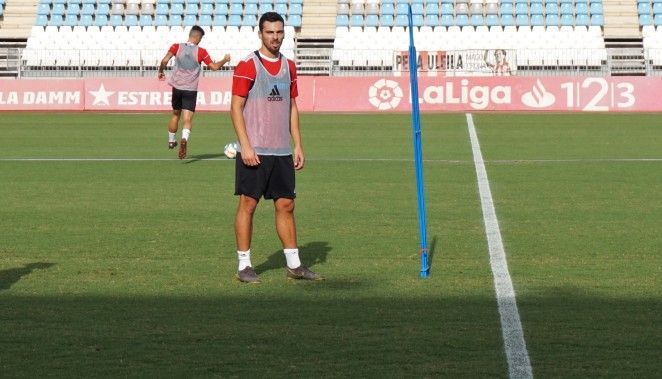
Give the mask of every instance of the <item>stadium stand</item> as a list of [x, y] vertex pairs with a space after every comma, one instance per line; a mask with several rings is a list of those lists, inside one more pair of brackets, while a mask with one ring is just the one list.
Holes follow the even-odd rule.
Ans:
[[[537, 0], [500, 1], [496, 0], [458, 0], [454, 1], [422, 1], [411, 3], [413, 24], [417, 27], [416, 37], [422, 50], [463, 50], [499, 48], [517, 50], [517, 65], [523, 67], [573, 65], [600, 66], [606, 58], [605, 45], [602, 35], [602, 0], [557, 1]], [[394, 63], [394, 52], [407, 51], [406, 39], [401, 38], [408, 23], [407, 13], [409, 5], [408, 1], [393, 1], [371, 2], [370, 13], [381, 16], [377, 21], [366, 22], [367, 9], [360, 0], [353, 0], [349, 7], [343, 3], [339, 3], [343, 18], [338, 19], [336, 34], [334, 57], [340, 65], [350, 67], [358, 65], [391, 67]], [[354, 22], [344, 23], [344, 15]], [[356, 52], [369, 51], [366, 55]], [[569, 54], [569, 48], [577, 53]]]
[[[485, 25], [489, 27], [506, 26], [603, 26], [604, 22], [602, 0], [563, 0], [529, 0], [465, 0], [447, 1], [415, 1], [411, 3], [414, 26], [446, 27], [453, 26], [465, 27], [469, 26], [476, 27]], [[364, 27], [395, 26], [406, 26], [408, 22], [406, 13], [409, 5], [409, 1], [370, 1], [366, 3], [360, 0], [345, 1], [341, 0], [337, 6], [336, 27], [360, 26]]]
[[235, 0], [167, 0], [102, 0], [80, 4], [74, 0], [40, 0], [37, 11], [37, 19], [34, 25], [41, 26], [81, 25], [81, 16], [91, 16], [96, 26], [110, 25], [115, 27], [120, 26], [144, 26], [161, 24], [168, 26], [174, 26], [204, 24], [212, 25], [213, 19], [218, 18], [215, 25], [245, 26], [257, 26], [257, 16], [265, 11], [274, 10], [282, 14], [289, 26], [300, 27], [303, 4], [295, 1], [291, 2], [277, 1], [275, 5], [270, 2], [254, 0], [241, 1]]
[[[607, 61], [613, 58], [606, 51], [611, 48], [606, 33], [614, 34], [614, 25], [623, 23], [619, 21], [605, 25], [605, 15], [615, 19], [612, 11], [621, 0], [340, 0], [335, 1], [269, 0], [38, 0], [33, 12], [24, 61], [30, 67], [48, 66], [123, 67], [121, 65], [155, 67], [170, 43], [183, 39], [187, 28], [193, 25], [202, 25], [209, 33], [203, 44], [216, 56], [231, 49], [233, 57], [230, 68], [257, 43], [255, 32], [259, 15], [273, 9], [284, 16], [287, 26], [286, 51], [301, 64], [315, 54], [323, 66], [336, 67], [336, 71], [351, 70], [368, 72], [392, 69], [396, 56], [407, 49], [408, 7], [412, 8], [418, 50], [443, 51], [501, 49], [512, 51], [513, 65], [522, 72], [529, 71], [587, 67], [607, 70]], [[662, 0], [632, 0], [631, 11], [618, 4], [618, 14], [634, 15], [637, 24], [629, 29], [626, 36], [651, 49], [662, 46]], [[137, 54], [108, 58], [121, 53], [104, 54], [96, 49], [104, 43], [119, 50], [117, 40], [136, 47]], [[59, 53], [45, 52], [45, 48], [59, 49]], [[305, 50], [306, 43], [314, 48]], [[328, 53], [315, 52], [327, 49]], [[4, 10], [5, 0], [0, 0]]]
[[642, 32], [643, 46], [646, 50], [646, 61], [655, 69], [662, 69], [662, 0], [643, 1], [639, 0], [637, 7], [638, 19]]
[[[75, 0], [40, 0], [35, 21], [28, 39], [24, 55], [25, 64], [30, 67], [51, 66], [58, 67], [79, 66], [88, 67], [136, 67], [141, 66], [156, 67], [170, 45], [175, 42], [185, 40], [186, 30], [194, 25], [203, 26], [209, 33], [203, 43], [213, 56], [220, 56], [229, 50], [234, 50], [232, 66], [260, 44], [256, 34], [258, 14], [271, 9], [279, 11], [286, 20], [286, 38], [282, 50], [293, 57], [295, 27], [300, 27], [303, 10], [303, 2], [278, 0], [273, 4], [267, 1], [247, 0], [104, 0], [80, 4]], [[138, 46], [134, 51], [127, 50], [125, 46]], [[43, 51], [46, 49], [58, 49], [57, 53]], [[234, 46], [243, 46], [239, 50]]]

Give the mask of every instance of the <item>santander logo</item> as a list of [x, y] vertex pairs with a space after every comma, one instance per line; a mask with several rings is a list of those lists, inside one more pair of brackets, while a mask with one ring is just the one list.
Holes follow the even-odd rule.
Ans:
[[546, 90], [541, 81], [538, 79], [533, 87], [531, 91], [525, 93], [522, 97], [522, 103], [528, 107], [537, 108], [545, 108], [550, 106], [554, 104], [556, 99], [554, 95]]

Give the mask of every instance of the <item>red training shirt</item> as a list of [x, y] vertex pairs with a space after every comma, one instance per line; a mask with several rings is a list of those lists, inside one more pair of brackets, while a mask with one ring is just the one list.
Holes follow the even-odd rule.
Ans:
[[[211, 64], [212, 60], [208, 53], [204, 48], [198, 47], [198, 55], [197, 59], [198, 63], [203, 62], [207, 65]], [[175, 56], [176, 56], [179, 48], [180, 43], [175, 43], [170, 47], [168, 51], [174, 55]]]
[[[252, 59], [243, 59], [236, 67], [233, 75], [232, 94], [243, 97], [247, 97], [250, 90], [257, 75], [256, 68]], [[290, 94], [290, 98], [296, 98], [298, 94], [296, 66], [292, 60], [287, 59], [291, 79]], [[276, 75], [281, 68], [280, 59], [274, 61], [268, 58], [260, 56], [260, 59], [266, 70], [272, 75]]]

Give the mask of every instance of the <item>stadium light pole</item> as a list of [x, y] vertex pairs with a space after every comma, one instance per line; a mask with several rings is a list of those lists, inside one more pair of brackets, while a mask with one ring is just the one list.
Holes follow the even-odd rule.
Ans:
[[409, 48], [410, 94], [411, 94], [413, 143], [414, 149], [414, 156], [416, 179], [419, 226], [420, 252], [420, 278], [428, 278], [429, 274], [429, 263], [427, 239], [426, 210], [425, 203], [422, 152], [420, 117], [418, 89], [417, 68], [417, 55], [414, 42], [412, 8], [410, 4], [408, 7]]

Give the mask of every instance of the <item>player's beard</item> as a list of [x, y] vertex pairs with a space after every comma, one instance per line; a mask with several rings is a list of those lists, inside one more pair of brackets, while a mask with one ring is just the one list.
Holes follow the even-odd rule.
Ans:
[[265, 45], [265, 46], [270, 53], [275, 57], [278, 57], [280, 48], [282, 45], [282, 41], [272, 41]]

